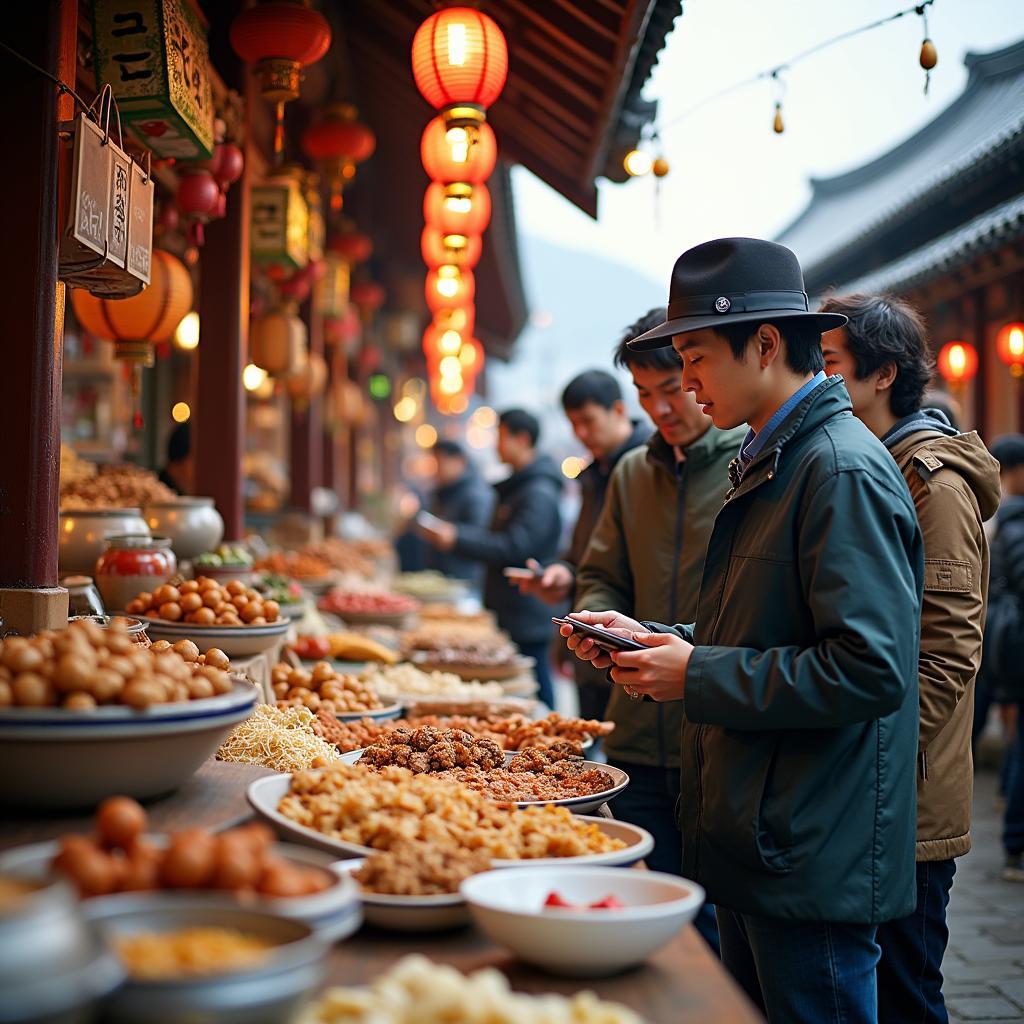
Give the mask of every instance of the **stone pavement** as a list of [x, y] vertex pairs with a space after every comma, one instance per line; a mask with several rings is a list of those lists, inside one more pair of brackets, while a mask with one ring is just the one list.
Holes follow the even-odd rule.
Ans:
[[1001, 812], [996, 809], [997, 775], [991, 771], [979, 771], [976, 777], [972, 852], [958, 860], [949, 911], [950, 944], [944, 961], [945, 993], [951, 1024], [966, 1024], [977, 1021], [1024, 1022], [1024, 883], [1007, 883], [998, 877], [1003, 864], [1001, 841]]

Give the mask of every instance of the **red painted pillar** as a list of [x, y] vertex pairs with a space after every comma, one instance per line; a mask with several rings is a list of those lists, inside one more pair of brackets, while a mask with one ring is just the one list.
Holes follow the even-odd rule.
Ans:
[[[17, 156], [7, 161], [0, 204], [5, 243], [4, 365], [0, 380], [0, 406], [3, 410], [4, 450], [0, 462], [0, 612], [7, 627], [22, 632], [66, 621], [66, 592], [57, 591], [59, 474], [64, 287], [57, 282], [58, 234], [58, 120], [74, 115], [70, 96], [59, 99], [56, 85], [6, 52], [0, 50], [0, 94], [11, 98], [5, 113], [7, 137], [17, 142]], [[20, 54], [74, 86], [77, 3], [64, 1], [56, 5], [36, 4], [19, 8], [17, 33], [10, 39]]]

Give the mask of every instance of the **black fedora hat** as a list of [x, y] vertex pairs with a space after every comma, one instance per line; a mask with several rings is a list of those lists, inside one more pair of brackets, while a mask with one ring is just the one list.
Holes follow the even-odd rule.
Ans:
[[685, 251], [677, 260], [673, 268], [666, 321], [628, 343], [633, 350], [648, 350], [670, 345], [672, 336], [733, 323], [794, 320], [810, 321], [823, 332], [844, 325], [848, 319], [843, 314], [811, 312], [799, 263], [794, 253], [783, 245], [760, 239], [737, 237], [711, 240]]

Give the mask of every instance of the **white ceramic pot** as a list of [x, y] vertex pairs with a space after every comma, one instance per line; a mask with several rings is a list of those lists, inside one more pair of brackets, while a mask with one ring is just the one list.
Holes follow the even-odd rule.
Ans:
[[59, 519], [59, 568], [61, 573], [83, 573], [92, 576], [97, 561], [103, 553], [107, 536], [122, 534], [136, 534], [149, 535], [149, 528], [139, 508], [80, 510], [61, 510]]
[[151, 531], [155, 534], [171, 537], [173, 549], [179, 560], [190, 560], [207, 551], [215, 549], [222, 540], [224, 532], [224, 523], [211, 497], [180, 497], [169, 501], [150, 504], [145, 507], [145, 518]]

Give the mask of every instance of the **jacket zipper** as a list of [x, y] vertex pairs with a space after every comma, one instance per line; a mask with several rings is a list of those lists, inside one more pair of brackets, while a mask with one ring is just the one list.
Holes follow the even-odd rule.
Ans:
[[927, 753], [925, 749], [924, 749], [919, 752], [919, 768], [922, 781], [928, 779]]
[[[677, 595], [679, 572], [679, 564], [684, 531], [684, 519], [686, 488], [683, 467], [676, 466], [677, 507], [676, 514], [673, 562], [670, 593], [669, 622], [674, 624], [677, 619], [678, 604]], [[659, 763], [664, 766], [667, 761], [667, 743], [665, 734], [664, 711], [663, 705], [659, 702], [657, 706], [657, 713], [659, 748]]]

